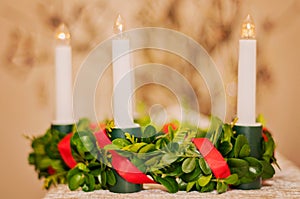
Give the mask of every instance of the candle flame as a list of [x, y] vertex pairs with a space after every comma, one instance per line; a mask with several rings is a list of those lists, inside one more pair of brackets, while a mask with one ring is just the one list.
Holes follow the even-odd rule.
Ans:
[[242, 25], [241, 34], [241, 38], [244, 39], [255, 39], [255, 36], [256, 32], [254, 23], [252, 17], [248, 14]]
[[119, 14], [115, 22], [113, 29], [115, 34], [119, 34], [124, 32], [125, 28], [125, 22], [123, 18], [122, 18], [120, 14]]
[[61, 24], [57, 29], [55, 33], [55, 36], [56, 40], [63, 44], [67, 44], [68, 45], [70, 41], [71, 36], [69, 31], [66, 25], [65, 24]]

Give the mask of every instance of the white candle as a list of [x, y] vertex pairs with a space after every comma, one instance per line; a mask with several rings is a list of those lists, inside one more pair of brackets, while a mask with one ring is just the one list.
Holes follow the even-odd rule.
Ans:
[[256, 112], [255, 114], [256, 106], [256, 48], [255, 31], [255, 27], [252, 18], [248, 15], [242, 26], [241, 37], [242, 38], [239, 42], [239, 52], [238, 75], [238, 88], [237, 111], [237, 115], [240, 124], [255, 124], [256, 119]]
[[125, 24], [123, 20], [120, 15], [119, 15], [115, 23], [114, 28], [114, 33], [119, 34], [118, 38], [113, 40], [112, 43], [113, 70], [113, 80], [114, 84], [113, 101], [113, 114], [114, 120], [116, 127], [121, 128], [129, 128], [137, 126], [133, 121], [133, 109], [131, 97], [133, 93], [133, 78], [131, 74], [130, 75], [131, 68], [129, 50], [130, 48], [129, 43], [129, 39], [125, 37], [121, 34], [123, 33]]
[[72, 102], [72, 67], [71, 58], [72, 60], [70, 41], [70, 34], [66, 26], [63, 24], [59, 26], [59, 27], [56, 33], [56, 37], [57, 43], [55, 49], [55, 78], [56, 98], [56, 102], [55, 119], [54, 124], [69, 124], [73, 123]]

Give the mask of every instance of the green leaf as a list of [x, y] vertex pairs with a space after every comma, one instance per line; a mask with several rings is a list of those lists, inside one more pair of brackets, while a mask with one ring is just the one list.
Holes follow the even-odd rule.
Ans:
[[36, 163], [35, 160], [35, 153], [30, 153], [28, 157], [28, 162], [30, 165], [34, 165]]
[[204, 175], [207, 175], [211, 174], [211, 170], [209, 166], [205, 160], [203, 160], [205, 159], [201, 157], [199, 160], [199, 165]]
[[152, 166], [158, 162], [161, 158], [160, 156], [155, 156], [151, 158], [146, 161], [145, 160], [145, 165], [148, 166]]
[[80, 186], [81, 185], [84, 183], [84, 174], [82, 173], [78, 173], [74, 175], [70, 178], [70, 179], [68, 183], [69, 189], [72, 191], [78, 189]]
[[234, 145], [234, 157], [237, 157], [235, 158], [239, 157], [240, 152], [242, 148], [245, 144], [248, 144], [247, 138], [243, 135], [238, 135], [236, 139], [236, 141]]
[[223, 127], [223, 137], [221, 139], [221, 143], [225, 142], [230, 143], [231, 143], [231, 138], [233, 135], [233, 131], [230, 124], [224, 124]]
[[143, 133], [143, 137], [146, 138], [152, 137], [152, 136], [156, 134], [156, 130], [154, 126], [150, 125], [148, 125], [145, 129]]
[[195, 168], [192, 172], [188, 173], [185, 173], [180, 176], [183, 181], [188, 182], [194, 181], [199, 178], [202, 174], [201, 170], [198, 164], [197, 164]]
[[38, 154], [42, 155], [45, 154], [45, 148], [44, 148], [45, 146], [42, 137], [38, 138], [37, 138], [33, 140], [31, 145], [35, 153]]
[[77, 167], [74, 167], [74, 168], [68, 171], [67, 176], [68, 181], [69, 181], [71, 177], [75, 175], [75, 174], [82, 173]]
[[105, 170], [103, 171], [102, 171], [100, 175], [101, 177], [101, 183], [104, 187], [106, 185], [107, 181], [107, 175]]
[[225, 141], [223, 142], [219, 145], [218, 149], [221, 153], [224, 157], [225, 156], [232, 150], [233, 146], [231, 142]]
[[224, 182], [228, 184], [233, 185], [237, 183], [238, 181], [238, 175], [236, 174], [232, 174], [223, 180], [225, 181]]
[[265, 126], [266, 125], [266, 121], [263, 115], [261, 114], [259, 114], [256, 119], [257, 122], [262, 124], [262, 126]]
[[167, 146], [169, 150], [169, 151], [174, 153], [178, 152], [179, 148], [179, 144], [175, 142], [170, 142]]
[[218, 117], [212, 116], [211, 119], [211, 123], [210, 128], [208, 132], [208, 134], [210, 134], [211, 135], [210, 140], [214, 145], [216, 145], [220, 136], [221, 132], [222, 134], [222, 129], [223, 123]]
[[94, 176], [90, 174], [86, 174], [85, 179], [87, 187], [87, 189], [83, 189], [83, 191], [93, 191], [95, 188], [95, 180]]
[[82, 143], [85, 148], [85, 152], [89, 152], [92, 151], [95, 147], [95, 140], [92, 138], [92, 134], [87, 132], [79, 132], [79, 135]]
[[93, 170], [101, 168], [101, 163], [97, 162], [91, 162], [86, 166], [91, 170]]
[[226, 192], [228, 187], [227, 184], [223, 183], [225, 182], [218, 181], [217, 184], [217, 191], [219, 194], [222, 193]]
[[215, 182], [210, 181], [207, 185], [201, 188], [201, 192], [210, 192], [214, 190], [215, 188]]
[[167, 190], [171, 193], [176, 193], [178, 190], [178, 184], [175, 179], [176, 178], [171, 177], [167, 176], [169, 177], [162, 178], [158, 176], [156, 176], [156, 181], [157, 181], [167, 188]]
[[200, 192], [202, 188], [198, 183], [194, 184], [196, 185], [195, 188], [196, 186], [196, 190]]
[[239, 178], [243, 176], [247, 173], [249, 169], [249, 165], [247, 161], [241, 159], [233, 158], [228, 158], [227, 162], [229, 166], [231, 173], [236, 173], [239, 177]]
[[131, 144], [128, 140], [121, 138], [117, 138], [113, 140], [112, 143], [120, 148], [122, 148], [126, 146]]
[[161, 160], [163, 164], [164, 163], [166, 165], [168, 165], [174, 162], [178, 159], [178, 156], [176, 154], [170, 153], [165, 153], [167, 154], [163, 155]]
[[136, 153], [144, 146], [148, 144], [143, 142], [142, 142], [140, 143], [135, 143], [131, 145], [128, 145], [128, 146], [123, 148], [123, 150], [127, 150], [127, 147], [129, 147], [128, 150], [129, 151], [135, 153]]
[[55, 172], [60, 172], [65, 171], [65, 169], [63, 161], [58, 159], [59, 160], [52, 160], [51, 165], [51, 167], [55, 170], [57, 171]]
[[156, 145], [156, 149], [162, 149], [166, 148], [169, 141], [165, 137], [161, 137], [163, 138], [158, 139], [155, 144]]
[[[87, 157], [84, 157], [90, 153], [97, 151], [96, 140], [94, 136], [91, 132], [87, 131], [81, 131], [83, 132], [78, 132], [74, 133], [71, 139], [71, 144], [72, 148], [74, 147], [78, 152], [82, 159]], [[87, 152], [89, 153], [86, 153]]]
[[155, 150], [155, 145], [151, 143], [151, 144], [144, 145], [143, 147], [139, 149], [138, 153], [145, 153], [150, 152]]
[[80, 164], [79, 162], [76, 166], [78, 169], [82, 171], [89, 172], [89, 170], [85, 164], [80, 162]]
[[271, 134], [267, 131], [264, 131], [265, 137], [266, 135], [268, 139], [267, 143], [266, 141], [263, 142], [263, 146], [264, 150], [263, 159], [266, 160], [266, 161], [271, 163], [273, 158], [275, 159], [274, 156], [275, 147], [275, 143], [273, 139]]
[[113, 144], [109, 144], [103, 147], [105, 148], [103, 149], [108, 150], [116, 150], [120, 149], [119, 146]]
[[124, 134], [126, 139], [127, 139], [132, 143], [136, 143], [136, 139], [135, 139], [134, 135], [131, 134], [127, 132], [124, 133], [126, 134]]
[[188, 192], [193, 188], [196, 183], [196, 181], [192, 181], [194, 182], [189, 182], [187, 183], [186, 192]]
[[187, 158], [183, 161], [182, 166], [182, 170], [184, 173], [188, 173], [192, 172], [195, 168], [196, 164], [196, 158]]
[[48, 156], [52, 159], [59, 159], [61, 157], [59, 152], [58, 149], [57, 142], [51, 142], [45, 145], [45, 151]]
[[93, 176], [98, 177], [101, 173], [101, 172], [100, 168], [98, 168], [94, 170], [90, 170], [92, 171], [90, 172]]
[[173, 141], [173, 142], [182, 143], [184, 142], [187, 136], [187, 132], [181, 131], [176, 133], [174, 138]]
[[263, 166], [260, 161], [253, 157], [247, 157], [243, 159], [246, 160], [249, 164], [249, 168], [250, 176], [254, 178], [255, 178], [261, 175], [263, 171]]
[[275, 171], [272, 165], [269, 163], [265, 161], [260, 161], [263, 166], [263, 171], [262, 176], [261, 176], [263, 180], [272, 178], [275, 173]]
[[188, 184], [180, 179], [179, 180], [178, 184], [179, 190], [184, 191], [186, 190], [187, 185]]
[[46, 169], [50, 166], [51, 166], [51, 162], [52, 160], [46, 156], [43, 157], [45, 158], [43, 158], [38, 161], [37, 162], [37, 168], [41, 170]]
[[83, 118], [79, 120], [76, 126], [77, 131], [85, 131], [89, 129], [90, 127], [90, 120], [86, 118]]
[[116, 183], [116, 178], [112, 170], [108, 170], [107, 173], [107, 182], [110, 186], [114, 186]]
[[181, 166], [177, 165], [173, 170], [169, 170], [171, 171], [165, 174], [168, 176], [180, 176], [183, 172]]
[[198, 184], [202, 187], [206, 186], [210, 181], [212, 177], [212, 174], [211, 174], [207, 176], [204, 176], [204, 175], [200, 177], [197, 181]]
[[239, 153], [239, 157], [242, 158], [246, 157], [250, 155], [250, 146], [248, 144], [244, 144], [246, 145], [243, 145]]

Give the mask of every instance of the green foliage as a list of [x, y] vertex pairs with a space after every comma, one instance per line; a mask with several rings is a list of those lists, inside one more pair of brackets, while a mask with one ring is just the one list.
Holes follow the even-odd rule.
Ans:
[[[52, 185], [63, 184], [68, 183], [70, 190], [75, 190], [81, 187], [83, 191], [92, 191], [96, 189], [106, 189], [110, 186], [112, 186], [117, 182], [111, 168], [110, 159], [109, 160], [110, 155], [107, 150], [101, 149], [98, 148], [95, 137], [90, 127], [90, 121], [86, 119], [81, 119], [76, 126], [77, 131], [73, 133], [71, 140], [72, 155], [78, 164], [72, 170], [67, 166], [62, 159], [58, 150], [57, 145], [66, 134], [60, 132], [56, 130], [52, 129], [47, 130], [46, 134], [40, 137], [34, 138], [32, 140], [32, 146], [33, 152], [29, 154], [28, 160], [29, 164], [34, 165], [37, 172], [38, 172], [39, 178], [45, 178], [44, 183], [44, 188], [48, 189]], [[49, 173], [49, 169], [53, 171]]]
[[[93, 130], [90, 129], [90, 122], [85, 119], [79, 121], [77, 125], [77, 131], [74, 132], [71, 140], [72, 154], [78, 164], [73, 169], [69, 169], [62, 160], [57, 149], [57, 144], [65, 135], [56, 131], [48, 130], [45, 135], [32, 140], [32, 144], [33, 152], [29, 154], [28, 160], [30, 164], [34, 165], [40, 177], [45, 177], [45, 188], [49, 188], [53, 184], [68, 183], [70, 190], [76, 190], [80, 188], [84, 191], [91, 191], [99, 189], [107, 189], [116, 184], [116, 177], [111, 165], [111, 155], [109, 150], [113, 150], [123, 156], [128, 158], [138, 169], [150, 176], [157, 182], [163, 185], [170, 193], [174, 193], [180, 190], [185, 191], [191, 191], [208, 192], [216, 189], [219, 194], [227, 191], [229, 185], [238, 185], [242, 183], [250, 182], [260, 176], [264, 179], [270, 178], [274, 175], [275, 171], [271, 164], [276, 162], [274, 155], [275, 146], [274, 141], [271, 135], [268, 131], [263, 131], [269, 140], [263, 143], [264, 153], [262, 159], [259, 160], [250, 156], [250, 147], [246, 137], [242, 135], [237, 135], [232, 129], [234, 124], [223, 124], [221, 120], [213, 116], [211, 122], [211, 127], [207, 132], [196, 128], [182, 128], [174, 130], [170, 125], [167, 133], [159, 132], [154, 126], [150, 125], [148, 119], [141, 119], [140, 122], [147, 125], [143, 126], [142, 138], [138, 139], [129, 133], [125, 133], [125, 138], [118, 138], [112, 141], [112, 144], [108, 145], [103, 148], [99, 148]], [[195, 146], [191, 140], [197, 136], [209, 138], [225, 159], [230, 167], [231, 175], [224, 179], [218, 179], [213, 175], [212, 171], [207, 163]], [[109, 121], [106, 126], [109, 137], [113, 126], [113, 122]], [[55, 169], [56, 173], [52, 174], [48, 172], [49, 167]]]
[[78, 163], [74, 168], [69, 171], [67, 175], [67, 179], [68, 185], [70, 190], [76, 190], [80, 187], [81, 187], [83, 191], [93, 191], [99, 189], [106, 189], [111, 186], [115, 185], [116, 181], [116, 178], [112, 170], [112, 169], [101, 163], [95, 160], [93, 162], [87, 163]]
[[28, 157], [28, 161], [30, 165], [34, 165], [35, 169], [38, 173], [38, 178], [45, 178], [43, 188], [49, 189], [51, 185], [63, 184], [66, 183], [66, 175], [68, 171], [68, 167], [65, 164], [61, 158], [58, 150], [57, 145], [61, 139], [66, 135], [54, 129], [48, 129], [44, 135], [36, 138], [32, 138], [32, 142], [31, 147], [32, 145], [33, 152], [30, 153]]

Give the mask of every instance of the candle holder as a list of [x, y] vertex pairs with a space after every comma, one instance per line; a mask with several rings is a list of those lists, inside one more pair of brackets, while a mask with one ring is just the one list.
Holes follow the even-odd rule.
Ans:
[[[114, 186], [109, 188], [110, 191], [116, 193], [129, 193], [138, 192], [142, 190], [142, 184], [136, 184], [128, 182], [124, 179], [114, 170], [113, 170], [116, 177], [116, 183]], [[113, 128], [111, 134], [111, 140], [113, 140], [117, 138], [124, 138], [125, 140], [125, 132], [129, 133], [130, 135], [134, 135], [135, 137], [140, 138], [142, 134], [141, 129], [138, 125], [137, 127], [127, 128]]]
[[[250, 156], [255, 157], [253, 158], [261, 159], [263, 151], [262, 146], [262, 140], [263, 142], [262, 133], [262, 125], [259, 123], [257, 123], [253, 125], [246, 125], [236, 124], [234, 125], [233, 129], [238, 135], [240, 134], [244, 135], [247, 139], [250, 146]], [[262, 185], [262, 179], [263, 178], [259, 177], [257, 179], [252, 182], [239, 185], [235, 188], [247, 190], [254, 189], [260, 189]]]
[[53, 124], [52, 122], [51, 126], [51, 130], [56, 130], [62, 133], [67, 134], [73, 131], [74, 124]]

